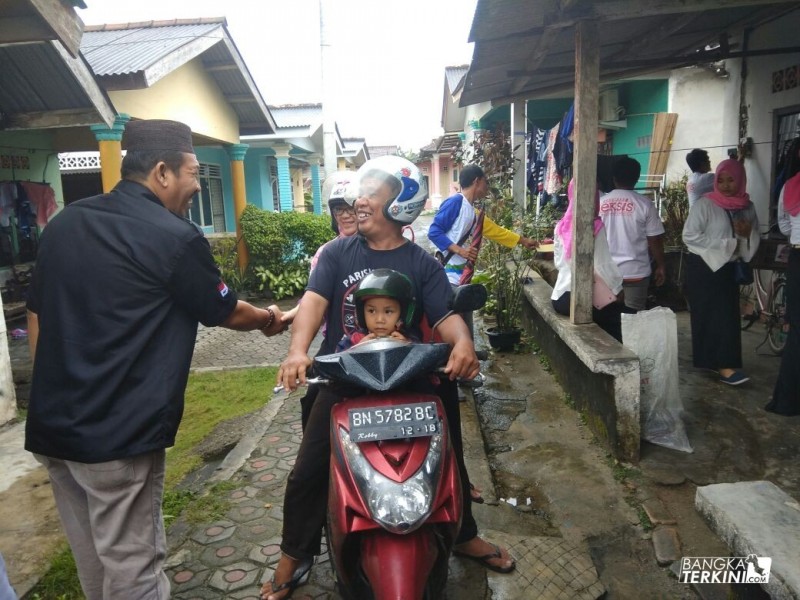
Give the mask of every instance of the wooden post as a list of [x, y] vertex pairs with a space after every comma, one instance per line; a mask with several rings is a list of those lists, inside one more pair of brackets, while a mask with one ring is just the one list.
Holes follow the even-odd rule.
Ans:
[[571, 312], [571, 322], [578, 324], [592, 322], [592, 292], [594, 245], [593, 223], [596, 212], [595, 201], [597, 170], [598, 93], [599, 81], [599, 49], [597, 25], [595, 21], [587, 20], [576, 23], [575, 42], [575, 110], [573, 174], [576, 181], [576, 203], [574, 213], [572, 234], [573, 238]]

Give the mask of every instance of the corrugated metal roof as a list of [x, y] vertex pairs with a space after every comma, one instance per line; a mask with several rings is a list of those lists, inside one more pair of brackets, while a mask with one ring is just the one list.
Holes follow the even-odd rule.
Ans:
[[7, 122], [6, 129], [32, 129], [66, 127], [96, 123], [103, 121], [110, 125], [113, 121], [115, 112], [106, 95], [96, 83], [88, 66], [81, 57], [74, 58], [68, 54], [58, 42], [0, 45], [0, 111]]
[[221, 23], [211, 23], [167, 26], [137, 27], [126, 29], [96, 30], [107, 26], [86, 27], [81, 44], [81, 51], [96, 74], [101, 77], [115, 75], [130, 74], [145, 70], [182, 47], [204, 36], [208, 36], [215, 40], [221, 39], [219, 32]]
[[90, 26], [86, 28], [81, 45], [82, 52], [106, 89], [123, 90], [146, 88], [189, 61], [199, 57], [236, 113], [239, 120], [240, 135], [259, 135], [273, 133], [276, 126], [271, 114], [226, 28], [224, 18], [194, 19]]
[[469, 70], [469, 65], [463, 65], [461, 66], [449, 66], [445, 68], [445, 76], [447, 85], [450, 93], [455, 93], [459, 87], [460, 82]]
[[313, 127], [319, 126], [322, 122], [323, 117], [322, 112], [322, 105], [318, 103], [316, 104], [300, 104], [269, 106], [269, 109], [275, 120], [276, 125], [280, 129], [286, 128]]
[[726, 52], [696, 52], [744, 30], [797, 9], [798, 3], [778, 0], [726, 0], [726, 6], [720, 6], [719, 0], [665, 0], [655, 3], [642, 3], [637, 0], [573, 0], [566, 4], [559, 0], [478, 0], [469, 40], [475, 43], [471, 65], [465, 79], [460, 105], [465, 106], [491, 100], [505, 102], [517, 99], [535, 98], [573, 90], [575, 68], [575, 24], [580, 20], [595, 20], [598, 24], [601, 83], [675, 67], [707, 63], [726, 58]]

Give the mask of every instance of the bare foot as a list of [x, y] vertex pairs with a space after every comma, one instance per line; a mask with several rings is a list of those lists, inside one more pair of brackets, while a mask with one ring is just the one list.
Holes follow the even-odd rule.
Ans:
[[481, 504], [485, 502], [482, 496], [482, 489], [478, 488], [472, 484], [470, 484], [470, 494], [472, 502]]
[[283, 600], [290, 597], [296, 586], [289, 585], [279, 590], [272, 592], [276, 588], [280, 588], [285, 584], [291, 581], [294, 574], [301, 561], [293, 558], [283, 553], [276, 567], [272, 579], [264, 584], [261, 589], [260, 596], [262, 600]]
[[503, 573], [507, 573], [513, 570], [515, 566], [515, 561], [509, 554], [507, 550], [476, 536], [476, 537], [455, 547], [454, 551], [457, 555], [475, 560], [491, 570]]
[[731, 376], [735, 371], [735, 369], [725, 368], [720, 368], [718, 372], [721, 377], [726, 378]]

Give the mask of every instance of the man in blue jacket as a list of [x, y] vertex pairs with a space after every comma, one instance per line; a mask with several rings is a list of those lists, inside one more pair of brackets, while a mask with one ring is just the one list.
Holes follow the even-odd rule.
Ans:
[[[469, 164], [460, 172], [459, 181], [462, 191], [447, 198], [440, 207], [429, 229], [428, 238], [448, 259], [444, 267], [450, 283], [455, 286], [459, 285], [461, 275], [468, 261], [473, 263], [477, 260], [478, 249], [470, 244], [470, 239], [477, 226], [478, 215], [473, 204], [488, 193], [488, 181], [482, 168], [474, 164]], [[483, 237], [510, 248], [520, 244], [530, 249], [536, 248], [538, 244], [535, 240], [522, 236], [495, 223], [490, 218], [483, 216]], [[471, 315], [463, 315], [471, 332], [472, 330]]]

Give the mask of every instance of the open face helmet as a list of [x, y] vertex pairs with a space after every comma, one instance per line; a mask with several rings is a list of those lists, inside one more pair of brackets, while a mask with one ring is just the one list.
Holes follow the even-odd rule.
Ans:
[[393, 298], [399, 302], [401, 319], [404, 325], [410, 325], [413, 321], [416, 305], [413, 286], [409, 278], [403, 274], [391, 269], [380, 268], [372, 271], [362, 279], [354, 293], [357, 319], [359, 326], [363, 327], [366, 323], [364, 309], [364, 304], [367, 298], [378, 296]]
[[[412, 163], [406, 159], [398, 156], [383, 156], [368, 161], [361, 166], [357, 172], [360, 189], [367, 180], [373, 178], [390, 185], [393, 194], [383, 207], [384, 216], [389, 220], [404, 225], [412, 223], [424, 208], [428, 194], [427, 185], [418, 168]], [[363, 193], [363, 188], [358, 192]]]
[[338, 235], [339, 231], [337, 222], [333, 213], [336, 206], [346, 205], [353, 207], [357, 194], [357, 180], [356, 173], [353, 171], [340, 170], [334, 172], [324, 180], [322, 188], [322, 200], [327, 203], [329, 211], [331, 215], [331, 225], [334, 232]]

